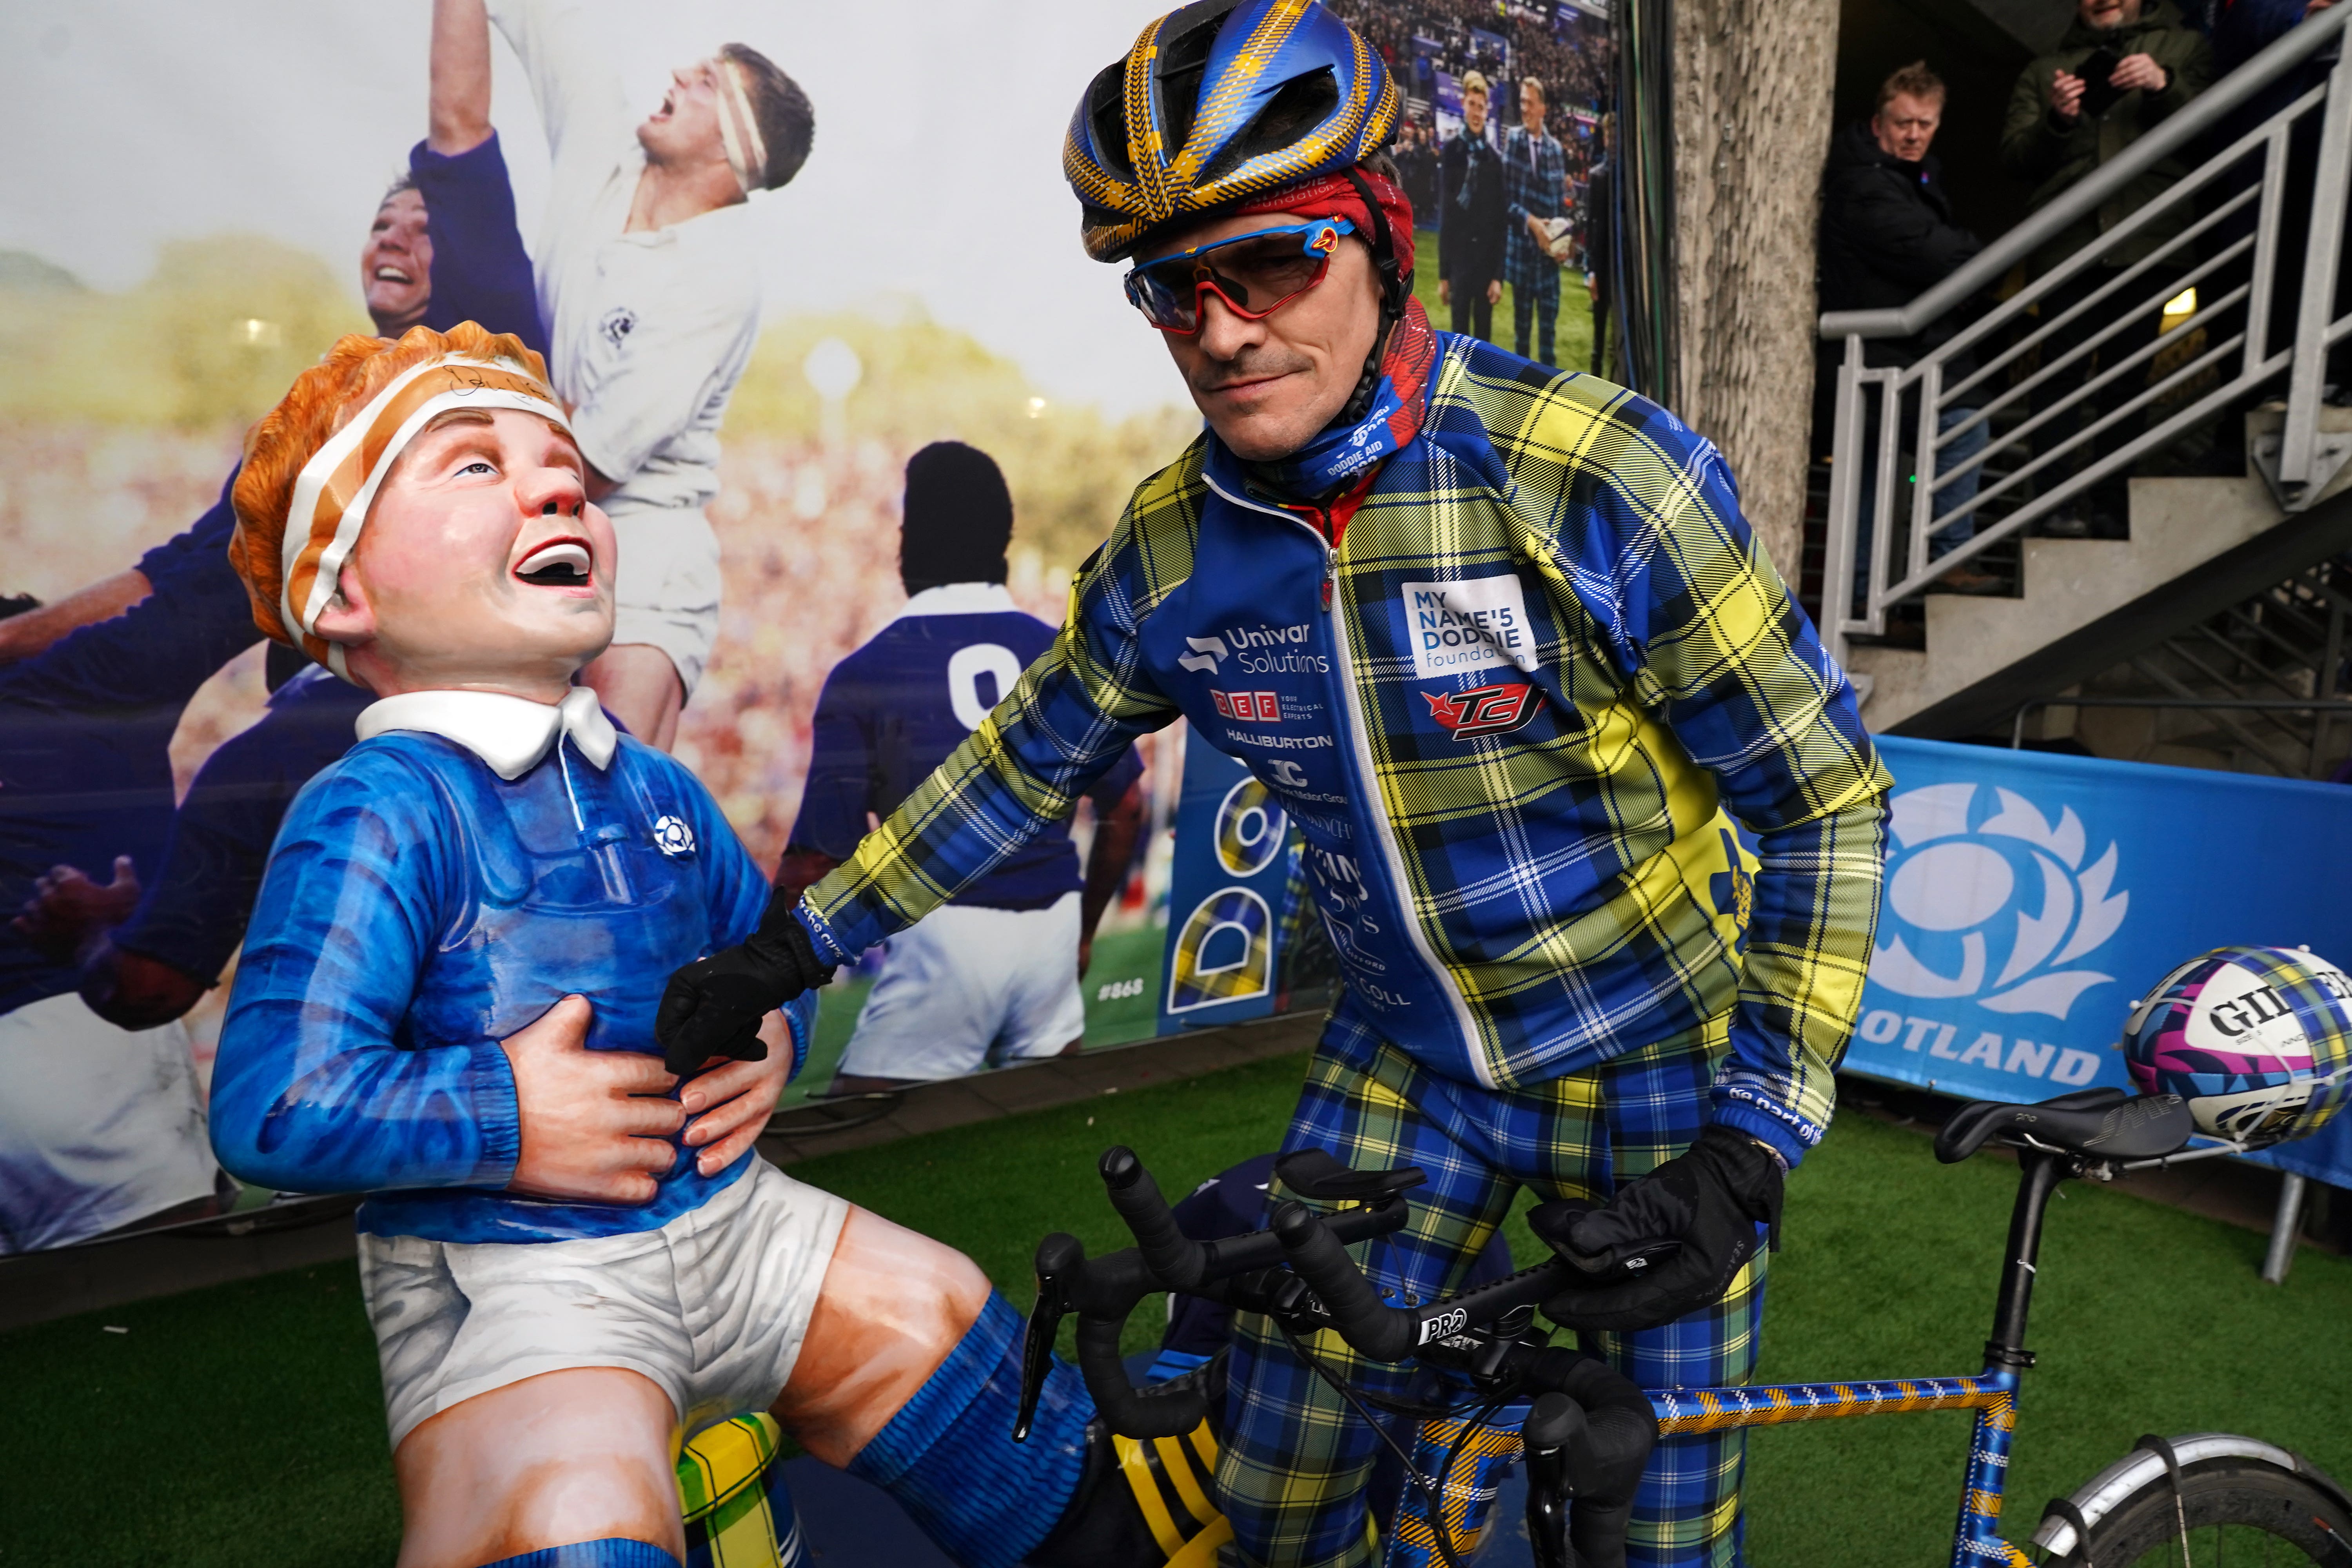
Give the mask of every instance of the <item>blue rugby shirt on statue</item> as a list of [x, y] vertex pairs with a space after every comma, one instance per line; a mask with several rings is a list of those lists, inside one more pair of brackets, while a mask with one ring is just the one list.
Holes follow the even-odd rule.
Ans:
[[[916, 594], [895, 619], [830, 672], [815, 710], [809, 776], [788, 849], [817, 851], [837, 861], [848, 859], [868, 830], [867, 813], [886, 816], [963, 742], [1057, 636], [1055, 628], [1019, 609], [1003, 584], [974, 582], [935, 586]], [[1083, 886], [1066, 821], [1048, 824], [993, 870], [949, 901], [958, 905], [1018, 910], [1043, 910]], [[1143, 770], [1130, 747], [1087, 792], [1100, 812], [1115, 807]]]
[[[303, 789], [283, 825], [254, 914], [219, 1046], [212, 1098], [212, 1136], [222, 1164], [242, 1179], [278, 1190], [367, 1192], [360, 1229], [451, 1242], [537, 1242], [655, 1230], [742, 1176], [747, 1160], [704, 1178], [684, 1152], [650, 1203], [632, 1208], [542, 1200], [506, 1193], [520, 1147], [512, 1070], [499, 1044], [570, 994], [583, 994], [594, 1009], [587, 1047], [658, 1054], [651, 1023], [670, 970], [752, 932], [770, 889], [704, 788], [682, 764], [615, 731], [586, 689], [575, 689], [559, 708], [483, 692], [422, 692], [382, 700], [361, 715], [361, 742]], [[804, 1058], [814, 1007], [809, 997], [790, 1007], [795, 1058]]]

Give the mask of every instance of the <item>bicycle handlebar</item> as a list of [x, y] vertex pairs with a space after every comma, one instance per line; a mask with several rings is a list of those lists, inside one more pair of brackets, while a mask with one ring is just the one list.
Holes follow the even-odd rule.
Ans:
[[1417, 1309], [1384, 1306], [1364, 1273], [1348, 1257], [1330, 1222], [1293, 1200], [1276, 1207], [1270, 1226], [1292, 1269], [1312, 1289], [1332, 1328], [1355, 1350], [1370, 1359], [1392, 1363], [1406, 1360], [1424, 1346], [1452, 1339], [1469, 1329], [1496, 1322], [1519, 1308], [1537, 1306], [1576, 1281], [1569, 1266], [1555, 1259]]
[[1144, 1267], [1169, 1289], [1188, 1290], [1201, 1283], [1206, 1268], [1202, 1247], [1183, 1235], [1156, 1183], [1132, 1151], [1122, 1145], [1107, 1150], [1097, 1165], [1112, 1205], [1136, 1237]]
[[[1204, 1243], [1184, 1237], [1157, 1184], [1130, 1150], [1116, 1145], [1104, 1154], [1097, 1167], [1112, 1203], [1138, 1240], [1138, 1246], [1090, 1260], [1078, 1238], [1058, 1232], [1041, 1242], [1035, 1262], [1040, 1293], [1024, 1338], [1021, 1394], [1013, 1440], [1024, 1441], [1031, 1428], [1062, 1317], [1076, 1313], [1076, 1360], [1099, 1407], [1116, 1431], [1135, 1437], [1178, 1436], [1194, 1429], [1209, 1415], [1205, 1396], [1198, 1389], [1163, 1384], [1139, 1390], [1129, 1378], [1118, 1350], [1125, 1322], [1145, 1296], [1167, 1289], [1228, 1302], [1230, 1281], [1276, 1268], [1285, 1261], [1280, 1240], [1265, 1232]], [[1334, 1247], [1389, 1234], [1404, 1225], [1408, 1210], [1402, 1197], [1386, 1191], [1367, 1206], [1331, 1216], [1320, 1228]]]
[[1076, 1363], [1110, 1428], [1132, 1438], [1183, 1436], [1211, 1415], [1205, 1384], [1182, 1379], [1137, 1389], [1118, 1353], [1124, 1323], [1145, 1297], [1164, 1289], [1270, 1313], [1290, 1333], [1329, 1326], [1364, 1356], [1399, 1363], [1439, 1348], [1486, 1387], [1537, 1395], [1521, 1431], [1530, 1467], [1529, 1528], [1540, 1568], [1622, 1568], [1624, 1527], [1656, 1430], [1648, 1397], [1603, 1363], [1525, 1332], [1535, 1307], [1574, 1279], [1569, 1266], [1556, 1259], [1422, 1308], [1388, 1307], [1344, 1247], [1399, 1230], [1409, 1216], [1402, 1192], [1423, 1181], [1421, 1171], [1352, 1172], [1321, 1150], [1295, 1152], [1276, 1163], [1285, 1187], [1321, 1201], [1353, 1201], [1360, 1206], [1324, 1215], [1292, 1199], [1276, 1205], [1267, 1230], [1207, 1242], [1186, 1237], [1157, 1184], [1130, 1149], [1113, 1146], [1097, 1164], [1108, 1195], [1138, 1245], [1090, 1260], [1077, 1237], [1059, 1233], [1044, 1238], [1036, 1256], [1039, 1298], [1028, 1326], [1014, 1441], [1025, 1440], [1034, 1420], [1061, 1319], [1075, 1312]]

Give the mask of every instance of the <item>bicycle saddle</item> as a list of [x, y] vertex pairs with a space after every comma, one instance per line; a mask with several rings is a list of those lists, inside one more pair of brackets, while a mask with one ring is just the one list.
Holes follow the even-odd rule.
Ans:
[[2105, 1160], [2152, 1160], [2183, 1149], [2196, 1128], [2187, 1100], [2175, 1095], [2134, 1097], [2115, 1087], [2082, 1090], [2033, 1104], [1975, 1101], [1963, 1105], [1944, 1125], [1934, 1142], [1937, 1160], [1948, 1164], [1966, 1159], [1992, 1139], [2024, 1137], [2086, 1157]]
[[1308, 1147], [1282, 1156], [1276, 1161], [1276, 1172], [1282, 1184], [1298, 1196], [1321, 1201], [1373, 1201], [1408, 1190], [1426, 1181], [1425, 1173], [1416, 1165], [1384, 1171], [1360, 1171], [1345, 1165], [1327, 1150]]

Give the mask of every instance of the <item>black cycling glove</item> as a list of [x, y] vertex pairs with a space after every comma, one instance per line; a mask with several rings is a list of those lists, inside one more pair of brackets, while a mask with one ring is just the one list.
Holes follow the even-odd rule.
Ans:
[[1622, 1187], [1606, 1206], [1566, 1199], [1542, 1204], [1528, 1214], [1529, 1227], [1560, 1258], [1591, 1281], [1565, 1289], [1542, 1304], [1545, 1316], [1570, 1329], [1633, 1331], [1666, 1323], [1719, 1300], [1758, 1247], [1757, 1225], [1768, 1226], [1776, 1240], [1783, 1193], [1783, 1168], [1778, 1155], [1756, 1139], [1728, 1127], [1711, 1124], [1687, 1152]]
[[656, 1016], [655, 1033], [668, 1070], [683, 1078], [714, 1056], [747, 1060], [765, 1059], [766, 1047], [757, 1033], [766, 1015], [808, 990], [829, 981], [835, 966], [821, 961], [809, 932], [793, 912], [799, 897], [778, 891], [771, 900], [758, 929], [745, 942], [683, 965], [671, 975]]

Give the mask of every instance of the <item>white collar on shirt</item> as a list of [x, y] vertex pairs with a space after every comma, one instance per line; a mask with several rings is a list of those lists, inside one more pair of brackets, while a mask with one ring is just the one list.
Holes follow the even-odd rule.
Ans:
[[601, 770], [608, 767], [617, 747], [618, 734], [590, 688], [574, 687], [559, 704], [550, 705], [506, 694], [475, 690], [425, 690], [382, 699], [362, 710], [354, 727], [361, 741], [392, 731], [415, 731], [437, 735], [466, 746], [504, 780], [514, 781], [538, 764], [567, 732], [586, 759]]
[[969, 582], [943, 584], [928, 588], [911, 596], [896, 619], [913, 616], [1004, 613], [1019, 613], [1019, 608], [1003, 583]]

